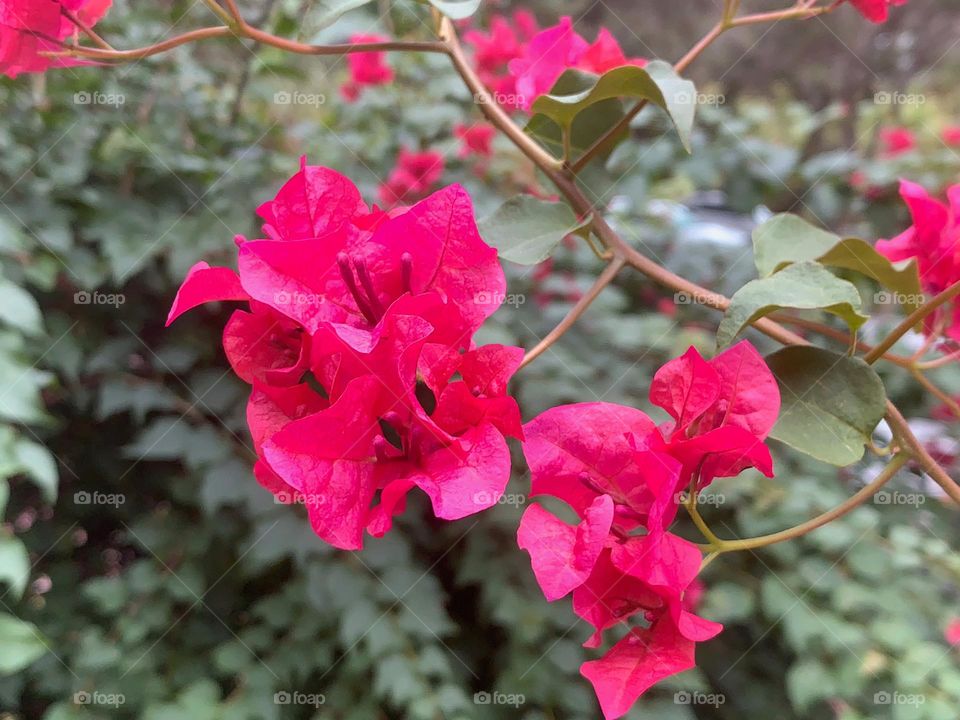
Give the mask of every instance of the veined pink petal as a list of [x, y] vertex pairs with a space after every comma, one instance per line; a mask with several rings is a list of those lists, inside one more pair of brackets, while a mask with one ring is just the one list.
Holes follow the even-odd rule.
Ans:
[[529, 552], [535, 576], [548, 601], [554, 601], [566, 595], [585, 582], [593, 569], [604, 547], [613, 519], [614, 506], [611, 497], [601, 494], [585, 511], [586, 518], [576, 527], [569, 526], [537, 504], [529, 506], [522, 517], [517, 536], [519, 547]]
[[200, 261], [191, 267], [176, 295], [166, 321], [167, 327], [183, 313], [206, 302], [221, 301], [238, 301], [247, 300], [251, 297], [245, 292], [236, 273], [228, 268], [214, 268], [204, 261]]

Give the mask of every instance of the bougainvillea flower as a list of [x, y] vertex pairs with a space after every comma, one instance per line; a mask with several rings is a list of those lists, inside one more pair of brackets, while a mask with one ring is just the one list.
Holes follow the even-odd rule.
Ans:
[[[477, 513], [497, 503], [511, 474], [509, 450], [503, 436], [491, 422], [483, 422], [454, 437], [412, 407], [415, 401], [413, 393], [399, 398], [377, 378], [368, 376], [354, 380], [339, 399], [329, 408], [289, 424], [271, 437], [264, 447], [264, 456], [272, 470], [303, 497], [313, 528], [322, 539], [341, 549], [361, 549], [364, 529], [380, 534], [388, 529], [391, 513], [402, 509], [405, 492], [416, 485], [430, 497], [436, 517], [451, 520]], [[372, 508], [377, 491], [387, 492], [390, 511], [386, 517]]]
[[944, 631], [944, 639], [951, 645], [956, 645], [960, 644], [960, 619], [953, 619], [948, 624]]
[[960, 146], [960, 126], [947, 126], [941, 132], [941, 138], [944, 143], [949, 146], [954, 147]]
[[684, 467], [681, 481], [686, 485], [695, 471], [699, 473], [697, 487], [704, 487], [717, 477], [730, 477], [751, 466], [772, 477], [772, 461], [764, 440], [777, 420], [780, 406], [779, 387], [763, 359], [748, 341], [742, 341], [707, 362], [692, 347], [683, 356], [669, 362], [656, 373], [650, 387], [650, 401], [668, 412], [675, 420], [662, 428], [667, 440], [667, 452], [682, 462]]
[[[947, 188], [947, 205], [934, 198], [920, 185], [904, 180], [900, 186], [900, 193], [912, 216], [913, 225], [904, 232], [889, 240], [877, 240], [876, 250], [893, 262], [916, 258], [924, 292], [931, 296], [938, 294], [960, 279], [960, 183]], [[928, 332], [942, 332], [951, 339], [960, 341], [960, 306], [955, 300], [928, 317], [925, 326]]]
[[627, 58], [614, 37], [607, 30], [602, 30], [593, 44], [588, 43], [584, 38], [574, 31], [570, 17], [564, 16], [557, 25], [545, 29], [536, 35], [528, 44], [523, 55], [509, 63], [509, 71], [516, 80], [516, 91], [522, 107], [529, 110], [537, 96], [548, 92], [565, 70], [573, 68], [597, 74], [601, 74], [616, 67], [627, 65], [645, 66], [646, 60], [639, 58]]
[[906, 127], [888, 127], [880, 130], [879, 135], [881, 147], [881, 154], [885, 157], [894, 157], [913, 150], [917, 145], [916, 135]]
[[496, 130], [494, 126], [488, 123], [475, 123], [469, 126], [459, 122], [454, 129], [454, 136], [462, 141], [457, 157], [464, 158], [475, 155], [488, 159], [493, 153], [492, 144], [496, 134]]
[[523, 55], [526, 43], [530, 41], [539, 30], [535, 17], [527, 10], [516, 10], [510, 19], [497, 13], [492, 16], [488, 33], [473, 28], [464, 34], [464, 42], [473, 49], [473, 62], [477, 73], [483, 83], [493, 94], [496, 101], [508, 107], [516, 107], [518, 103], [516, 97], [515, 80], [508, 70], [509, 62]]
[[[691, 486], [702, 487], [717, 477], [730, 477], [751, 466], [772, 475], [772, 462], [764, 441], [778, 418], [781, 397], [774, 377], [756, 350], [746, 340], [707, 361], [694, 348], [663, 366], [651, 382], [650, 399], [674, 419], [658, 428], [642, 411], [609, 403], [587, 403], [551, 408], [524, 426], [524, 451], [531, 474], [531, 497], [551, 496], [565, 502], [580, 519], [574, 526], [535, 504], [527, 508], [519, 526], [518, 545], [529, 553], [534, 575], [549, 602], [573, 592], [573, 611], [595, 629], [583, 645], [598, 649], [607, 631], [622, 628], [627, 632], [602, 658], [585, 663], [580, 671], [593, 685], [606, 720], [622, 717], [647, 689], [664, 678], [694, 666], [694, 644], [711, 639], [723, 626], [694, 614], [702, 589], [696, 579], [703, 559], [698, 546], [667, 531], [682, 498], [681, 492]], [[644, 621], [642, 627], [629, 623], [634, 616]]]
[[873, 22], [878, 23], [882, 23], [887, 21], [889, 17], [889, 8], [892, 7], [905, 5], [908, 0], [850, 0], [850, 2], [864, 17]]
[[5, 0], [0, 5], [0, 72], [10, 77], [15, 77], [22, 72], [42, 72], [51, 67], [61, 67], [82, 64], [84, 62], [73, 58], [49, 58], [39, 53], [62, 50], [59, 42], [77, 33], [78, 29], [64, 12], [73, 13], [83, 23], [92, 28], [107, 12], [112, 0]]
[[400, 148], [396, 165], [380, 188], [380, 199], [383, 204], [390, 207], [420, 199], [434, 187], [444, 172], [445, 163], [442, 155], [435, 151], [412, 152], [404, 148]]
[[[669, 454], [674, 449], [650, 419], [640, 411], [607, 403], [586, 403], [550, 409], [526, 425], [524, 451], [531, 473], [532, 496], [550, 495], [566, 502], [579, 517], [579, 524], [570, 525], [538, 505], [531, 505], [524, 513], [518, 533], [518, 545], [529, 553], [535, 577], [549, 602], [573, 592], [573, 611], [595, 628], [584, 646], [600, 648], [606, 631], [622, 627], [627, 633], [603, 658], [583, 664], [581, 671], [593, 684], [606, 719], [621, 717], [644, 691], [659, 680], [693, 666], [694, 644], [714, 637], [722, 626], [696, 615], [687, 590], [700, 594], [703, 590], [694, 584], [703, 559], [699, 547], [666, 531], [678, 508], [683, 464]], [[735, 421], [753, 427], [764, 424], [737, 392], [727, 389], [721, 374], [700, 357], [688, 354], [666, 374], [683, 382], [693, 367], [692, 378], [668, 403], [688, 431], [704, 417], [719, 410], [721, 396], [728, 399], [729, 417], [710, 419], [724, 431]], [[696, 410], [687, 413], [685, 399], [692, 392], [698, 396]], [[646, 629], [628, 624], [634, 615], [643, 619]], [[720, 365], [735, 366], [734, 357], [722, 358]]]
[[[642, 452], [648, 447], [660, 447], [664, 444], [653, 421], [641, 411], [615, 404], [598, 402], [559, 406], [546, 411], [524, 426], [525, 440], [524, 453], [531, 471], [531, 496], [548, 495], [560, 498], [582, 517], [599, 494], [610, 495], [616, 501], [618, 521], [631, 529], [648, 520], [652, 510], [662, 518], [665, 511], [659, 510], [672, 496], [679, 481], [679, 464], [669, 456]], [[665, 517], [665, 523], [673, 517]]]
[[506, 389], [523, 358], [523, 349], [494, 345], [475, 347], [472, 335], [502, 302], [506, 283], [495, 253], [479, 236], [469, 196], [458, 185], [441, 190], [413, 206], [386, 212], [366, 206], [352, 181], [331, 170], [305, 164], [259, 211], [267, 239], [237, 238], [239, 272], [200, 263], [191, 268], [174, 301], [167, 322], [205, 302], [239, 301], [247, 307], [235, 310], [224, 330], [224, 347], [232, 369], [252, 387], [247, 416], [258, 460], [253, 470], [257, 480], [282, 502], [304, 503], [317, 534], [338, 548], [360, 548], [364, 531], [379, 536], [388, 531], [411, 489], [419, 487], [430, 497], [436, 516], [454, 520], [495, 505], [509, 477], [510, 459], [505, 436], [523, 437], [519, 408]]
[[614, 504], [610, 495], [599, 495], [585, 511], [585, 519], [576, 527], [570, 526], [538, 505], [531, 505], [524, 513], [518, 531], [518, 545], [530, 554], [533, 570], [547, 600], [553, 601], [565, 596], [584, 583], [592, 572], [604, 548], [614, 518]]
[[593, 686], [606, 720], [613, 720], [627, 714], [635, 701], [647, 690], [658, 682], [673, 675], [695, 667], [695, 643], [683, 637], [669, 617], [663, 616], [648, 628], [633, 628], [600, 659], [586, 662], [581, 668], [581, 674], [590, 681]]
[[[372, 52], [352, 53], [347, 54], [347, 63], [351, 79], [341, 87], [341, 93], [344, 98], [351, 102], [358, 98], [364, 87], [388, 84], [394, 79], [394, 73], [391, 67], [386, 63], [386, 53], [381, 51], [370, 51]], [[383, 42], [390, 38], [374, 34], [355, 34], [348, 39], [351, 44]]]

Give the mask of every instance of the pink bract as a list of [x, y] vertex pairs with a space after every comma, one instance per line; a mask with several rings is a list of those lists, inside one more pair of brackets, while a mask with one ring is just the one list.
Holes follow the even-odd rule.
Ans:
[[172, 305], [168, 323], [187, 310], [210, 301], [245, 301], [248, 307], [234, 311], [224, 330], [224, 350], [235, 373], [252, 386], [247, 419], [259, 458], [253, 471], [258, 481], [283, 501], [304, 504], [317, 535], [339, 548], [360, 549], [365, 531], [378, 537], [390, 529], [394, 515], [404, 510], [406, 494], [417, 486], [428, 495], [438, 518], [457, 519], [495, 505], [509, 478], [510, 458], [505, 436], [523, 437], [518, 406], [506, 391], [524, 351], [499, 345], [474, 346], [473, 335], [502, 302], [506, 283], [495, 252], [479, 238], [469, 197], [459, 185], [445, 188], [409, 207], [388, 212], [368, 207], [351, 181], [333, 170], [306, 164], [259, 210], [266, 239], [238, 239], [239, 273], [200, 262], [191, 268]]
[[51, 67], [62, 67], [82, 64], [85, 62], [71, 58], [56, 59], [44, 56], [39, 53], [61, 50], [59, 46], [50, 39], [63, 40], [79, 31], [73, 22], [65, 15], [65, 11], [74, 13], [81, 22], [91, 27], [101, 20], [111, 6], [111, 0], [6, 0], [0, 4], [0, 72], [12, 78], [24, 72], [42, 72]]
[[596, 41], [592, 45], [575, 31], [570, 17], [564, 16], [557, 25], [545, 29], [536, 35], [527, 45], [523, 54], [509, 63], [510, 74], [515, 78], [515, 87], [520, 106], [528, 111], [537, 97], [549, 92], [564, 71], [573, 68], [597, 74], [602, 74], [614, 68], [627, 65], [643, 66], [647, 61], [641, 58], [627, 58], [614, 37], [605, 29], [601, 30]]

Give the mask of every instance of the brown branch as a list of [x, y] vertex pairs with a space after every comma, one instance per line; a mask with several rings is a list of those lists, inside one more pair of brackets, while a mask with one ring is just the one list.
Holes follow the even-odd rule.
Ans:
[[622, 258], [614, 258], [605, 268], [594, 284], [579, 300], [559, 324], [533, 348], [527, 352], [520, 366], [523, 368], [542, 354], [574, 324], [600, 294], [613, 280], [626, 263]]

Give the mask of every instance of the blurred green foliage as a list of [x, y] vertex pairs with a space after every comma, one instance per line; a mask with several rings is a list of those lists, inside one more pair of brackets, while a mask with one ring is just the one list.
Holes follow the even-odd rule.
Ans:
[[[587, 633], [564, 602], [546, 604], [514, 539], [528, 481], [519, 469], [503, 504], [477, 517], [442, 524], [415, 501], [390, 535], [359, 553], [334, 552], [313, 536], [301, 508], [278, 505], [254, 482], [244, 418], [245, 388], [229, 371], [218, 340], [229, 309], [197, 311], [165, 330], [165, 312], [186, 269], [198, 259], [229, 265], [234, 234], [257, 234], [253, 209], [295, 171], [300, 154], [351, 175], [372, 201], [400, 146], [439, 148], [449, 160], [443, 182], [465, 183], [483, 217], [517, 191], [540, 186], [534, 172], [501, 137], [485, 174], [457, 156], [453, 124], [480, 118], [443, 56], [392, 56], [397, 82], [346, 105], [337, 92], [346, 71], [342, 59], [302, 59], [223, 40], [110, 70], [74, 69], [0, 84], [4, 115], [0, 128], [0, 514], [0, 675], [0, 717], [192, 719], [368, 718], [596, 718], [591, 687], [577, 674]], [[727, 623], [725, 633], [699, 650], [701, 668], [652, 691], [632, 718], [954, 719], [960, 698], [960, 666], [942, 634], [958, 603], [957, 523], [917, 476], [904, 472], [890, 489], [923, 504], [874, 503], [795, 543], [719, 558], [705, 572], [704, 615]], [[799, 210], [836, 228], [855, 227], [868, 238], [894, 231], [905, 220], [850, 189], [849, 172], [872, 162], [869, 149], [830, 150], [835, 109], [813, 114], [798, 103], [743, 100], [701, 109], [690, 157], [653, 113], [639, 117], [632, 138], [584, 181], [610, 208], [616, 227], [647, 253], [721, 291], [738, 288], [753, 270], [744, 240], [708, 243], [704, 218], [678, 203], [694, 191], [724, 190], [727, 207], [708, 216], [734, 227], [758, 206]], [[692, 343], [709, 353], [717, 318], [682, 302], [675, 316], [661, 311], [662, 292], [637, 276], [623, 275], [560, 342], [521, 374], [514, 387], [526, 419], [555, 404], [599, 399], [644, 407], [650, 373]], [[861, 466], [838, 473], [780, 449], [776, 481], [748, 476], [718, 483], [707, 518], [724, 537], [759, 535], [795, 524], [845, 499], [863, 478]], [[562, 245], [549, 270], [508, 267], [511, 297], [482, 338], [531, 346], [557, 322], [594, 279], [599, 263], [583, 243]], [[117, 4], [103, 29], [134, 46], [210, 19], [189, 3]], [[932, 405], [892, 373], [887, 386], [910, 415], [927, 416]], [[276, 3], [270, 19], [279, 32], [295, 34], [303, 16], [301, 2]], [[339, 39], [375, 24], [360, 12], [317, 34], [304, 29], [307, 38]], [[397, 3], [391, 18], [397, 32], [419, 32], [423, 8]], [[723, 703], [686, 705], [680, 691], [722, 693]], [[524, 698], [519, 707], [483, 703], [492, 691]], [[318, 97], [310, 104], [281, 104], [277, 92]], [[960, 379], [948, 368], [941, 379], [957, 392]], [[938, 182], [957, 169], [946, 157]]]

